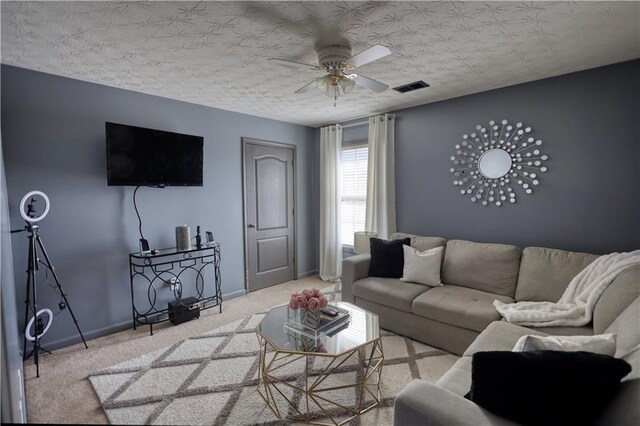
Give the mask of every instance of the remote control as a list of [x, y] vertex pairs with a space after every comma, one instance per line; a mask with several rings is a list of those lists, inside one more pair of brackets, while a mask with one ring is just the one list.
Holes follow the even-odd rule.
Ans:
[[331, 316], [336, 316], [340, 313], [339, 312], [337, 309], [330, 307], [324, 307], [326, 308], [321, 308], [320, 311], [325, 314]]

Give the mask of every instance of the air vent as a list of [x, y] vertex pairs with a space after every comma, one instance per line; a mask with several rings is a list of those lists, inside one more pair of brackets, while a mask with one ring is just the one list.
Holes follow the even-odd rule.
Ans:
[[421, 80], [411, 83], [407, 84], [393, 88], [393, 90], [394, 90], [400, 93], [405, 93], [417, 90], [423, 88], [429, 87], [429, 84], [425, 83], [425, 82]]

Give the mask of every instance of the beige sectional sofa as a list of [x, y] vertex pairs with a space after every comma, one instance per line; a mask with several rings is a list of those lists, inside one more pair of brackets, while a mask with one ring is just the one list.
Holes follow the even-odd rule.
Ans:
[[625, 407], [614, 410], [607, 422], [614, 424], [630, 424], [629, 420], [640, 422], [640, 346], [640, 267], [630, 269], [618, 276], [599, 299], [594, 311], [592, 324], [582, 327], [559, 327], [525, 328], [505, 322], [493, 306], [493, 300], [510, 301], [558, 301], [571, 279], [595, 259], [596, 255], [535, 247], [520, 249], [513, 245], [488, 244], [396, 233], [394, 239], [410, 237], [412, 246], [422, 250], [441, 246], [445, 247], [441, 276], [444, 286], [435, 288], [388, 278], [368, 277], [369, 254], [349, 257], [343, 261], [342, 299], [379, 314], [381, 327], [462, 356], [435, 386], [419, 379], [414, 381], [397, 397], [395, 410], [396, 424], [444, 425], [449, 424], [510, 424], [505, 420], [484, 410], [462, 397], [469, 391], [471, 383], [471, 355], [478, 351], [511, 350], [519, 337], [528, 334], [590, 335], [610, 332], [618, 335], [616, 356], [624, 359], [632, 365], [632, 371], [625, 381], [625, 392], [617, 401]]

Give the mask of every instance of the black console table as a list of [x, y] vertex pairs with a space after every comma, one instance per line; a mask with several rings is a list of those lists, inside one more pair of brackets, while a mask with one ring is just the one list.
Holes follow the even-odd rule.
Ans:
[[[200, 249], [194, 248], [187, 250], [179, 251], [175, 248], [160, 249], [157, 253], [129, 253], [132, 313], [134, 331], [137, 324], [150, 325], [150, 334], [153, 335], [153, 324], [169, 320], [169, 311], [166, 300], [163, 307], [156, 307], [156, 302], [161, 303], [158, 299], [158, 291], [168, 292], [171, 281], [180, 283], [171, 291], [179, 304], [184, 290], [183, 286], [195, 285], [195, 295], [201, 311], [218, 306], [222, 313], [222, 302], [220, 264], [220, 244], [215, 242], [203, 245]], [[142, 313], [136, 308], [134, 286], [138, 286], [147, 284], [148, 309]], [[181, 278], [186, 271], [191, 271], [195, 276], [195, 282], [185, 283]], [[205, 272], [213, 273], [213, 279], [205, 280]]]

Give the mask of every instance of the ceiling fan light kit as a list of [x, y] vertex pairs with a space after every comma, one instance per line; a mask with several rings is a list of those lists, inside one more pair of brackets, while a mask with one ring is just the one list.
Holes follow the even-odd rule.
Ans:
[[329, 97], [334, 98], [334, 102], [340, 94], [347, 94], [355, 85], [355, 80], [348, 75], [327, 75], [317, 78], [315, 81], [317, 88], [323, 93]]
[[337, 104], [337, 98], [348, 93], [357, 85], [379, 93], [385, 91], [389, 86], [354, 72], [355, 68], [385, 57], [391, 53], [389, 49], [380, 45], [376, 45], [364, 51], [352, 56], [351, 47], [342, 45], [327, 45], [316, 49], [319, 65], [306, 64], [290, 60], [273, 58], [269, 61], [288, 67], [309, 69], [315, 71], [322, 71], [328, 73], [295, 91], [296, 94], [304, 93], [310, 90], [315, 86], [324, 94], [334, 99], [334, 108]]

